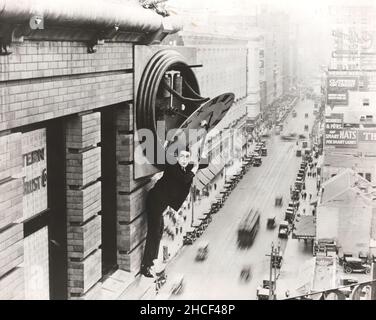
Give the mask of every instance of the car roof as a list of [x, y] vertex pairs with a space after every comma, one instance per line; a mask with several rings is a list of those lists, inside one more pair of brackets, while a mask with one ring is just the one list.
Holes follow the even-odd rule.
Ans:
[[363, 261], [359, 258], [353, 257], [347, 257], [346, 260], [348, 262], [361, 262]]

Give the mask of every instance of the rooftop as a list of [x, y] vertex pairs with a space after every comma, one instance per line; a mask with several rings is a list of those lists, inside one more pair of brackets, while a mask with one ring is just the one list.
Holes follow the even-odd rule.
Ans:
[[365, 201], [372, 205], [376, 205], [376, 190], [369, 181], [365, 179], [358, 174], [352, 169], [346, 168], [323, 184], [323, 192], [322, 192], [320, 204], [325, 204], [334, 200], [338, 197], [344, 194], [349, 191], [361, 196]]

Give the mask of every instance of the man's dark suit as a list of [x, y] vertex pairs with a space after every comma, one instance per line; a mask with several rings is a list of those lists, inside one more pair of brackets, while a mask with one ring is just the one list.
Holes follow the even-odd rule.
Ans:
[[[155, 185], [149, 192], [146, 201], [146, 208], [148, 216], [148, 229], [144, 255], [142, 265], [147, 266], [153, 266], [153, 260], [158, 257], [159, 246], [163, 233], [164, 226], [163, 219], [163, 213], [168, 206], [172, 207], [175, 211], [178, 211], [188, 195], [195, 174], [192, 172], [193, 164], [188, 164], [185, 170], [178, 164], [165, 166], [163, 177], [157, 181]], [[200, 164], [199, 169], [207, 167], [207, 164]]]

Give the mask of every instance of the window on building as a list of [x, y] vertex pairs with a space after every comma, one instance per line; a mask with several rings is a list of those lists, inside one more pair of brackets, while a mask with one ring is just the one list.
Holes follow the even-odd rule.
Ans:
[[365, 179], [369, 181], [370, 183], [371, 181], [371, 173], [365, 173]]
[[363, 106], [369, 106], [370, 104], [369, 100], [370, 99], [367, 98], [363, 99], [363, 104], [362, 102]]

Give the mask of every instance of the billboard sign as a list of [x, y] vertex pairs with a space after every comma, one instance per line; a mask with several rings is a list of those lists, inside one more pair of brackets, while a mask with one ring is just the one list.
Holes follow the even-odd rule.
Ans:
[[361, 142], [376, 142], [376, 130], [359, 130], [359, 135], [358, 135], [360, 143]]
[[358, 138], [358, 134], [357, 130], [349, 129], [335, 129], [329, 130], [327, 129], [325, 133], [325, 142], [326, 146], [343, 147], [356, 148], [357, 146]]
[[327, 105], [348, 105], [348, 90], [358, 90], [358, 77], [348, 77], [328, 76], [327, 81]]

